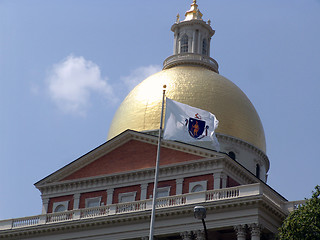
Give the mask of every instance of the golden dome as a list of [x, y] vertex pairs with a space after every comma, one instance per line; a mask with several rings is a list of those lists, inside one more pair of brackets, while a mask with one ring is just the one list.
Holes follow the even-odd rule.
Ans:
[[166, 96], [169, 98], [189, 105], [195, 107], [206, 110], [214, 114], [220, 122], [216, 132], [238, 138], [251, 144], [265, 152], [266, 148], [265, 137], [263, 127], [260, 118], [251, 102], [247, 97], [234, 83], [222, 76], [206, 68], [194, 66], [177, 66], [166, 70], [163, 70], [147, 78], [133, 89], [123, 101], [117, 111], [114, 117], [109, 130], [108, 139], [113, 137], [128, 129], [139, 131], [143, 131], [159, 129], [163, 85], [167, 85]]

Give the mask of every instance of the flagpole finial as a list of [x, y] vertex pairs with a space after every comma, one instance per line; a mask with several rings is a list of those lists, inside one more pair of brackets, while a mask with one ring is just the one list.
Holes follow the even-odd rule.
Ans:
[[166, 90], [166, 85], [163, 85], [163, 94], [165, 94]]

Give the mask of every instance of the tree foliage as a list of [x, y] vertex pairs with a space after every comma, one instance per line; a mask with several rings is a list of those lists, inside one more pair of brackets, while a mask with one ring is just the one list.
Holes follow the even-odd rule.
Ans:
[[297, 209], [290, 213], [283, 223], [283, 224], [279, 230], [279, 240], [320, 240], [320, 186], [316, 186], [311, 198], [306, 200], [305, 204], [298, 207]]

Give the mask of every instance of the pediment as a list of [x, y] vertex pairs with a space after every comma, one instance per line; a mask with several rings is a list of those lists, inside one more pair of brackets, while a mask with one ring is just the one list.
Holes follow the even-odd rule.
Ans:
[[[45, 178], [36, 183], [36, 187], [43, 186], [49, 184], [87, 178], [110, 175], [120, 173], [130, 172], [155, 167], [157, 148], [157, 137], [142, 133], [128, 130], [112, 139], [86, 154], [62, 168]], [[205, 149], [187, 144], [170, 141], [162, 144], [160, 159], [160, 166], [170, 165], [188, 161], [192, 161], [209, 157], [213, 157], [215, 154], [220, 155], [211, 150]]]

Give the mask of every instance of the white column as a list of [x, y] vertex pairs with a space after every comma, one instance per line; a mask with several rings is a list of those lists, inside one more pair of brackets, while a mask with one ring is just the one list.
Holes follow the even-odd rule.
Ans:
[[109, 188], [111, 189], [107, 189], [107, 205], [112, 204], [113, 200], [113, 196], [114, 188]]
[[251, 235], [251, 240], [260, 240], [261, 229], [261, 225], [255, 223], [250, 225]]
[[46, 214], [48, 210], [48, 208], [49, 198], [43, 198], [42, 201], [42, 214]]
[[198, 53], [201, 54], [202, 54], [202, 44], [201, 37], [201, 33], [199, 30], [198, 37]]
[[185, 179], [181, 178], [177, 178], [179, 179], [176, 179], [176, 195], [182, 194], [183, 186], [183, 180]]
[[192, 240], [192, 232], [190, 231], [187, 231], [180, 233], [180, 235], [182, 239], [183, 240]]
[[77, 193], [73, 195], [74, 202], [73, 207], [74, 211], [76, 209], [79, 209], [80, 199], [80, 193]]
[[193, 31], [192, 47], [192, 53], [195, 53], [196, 51], [196, 31]]
[[234, 227], [235, 232], [236, 230], [237, 240], [246, 240], [246, 230], [245, 225], [238, 225]]
[[178, 54], [178, 31], [176, 28], [174, 35], [174, 51], [173, 49], [174, 53], [173, 51], [174, 56], [176, 54]]
[[147, 188], [148, 184], [146, 183], [140, 185], [141, 189], [140, 201], [141, 200], [145, 200], [147, 197]]
[[225, 174], [221, 174], [222, 188], [226, 188], [227, 186], [227, 175]]
[[214, 189], [220, 189], [221, 187], [220, 188], [221, 184], [221, 172], [218, 172], [213, 174], [214, 180]]

